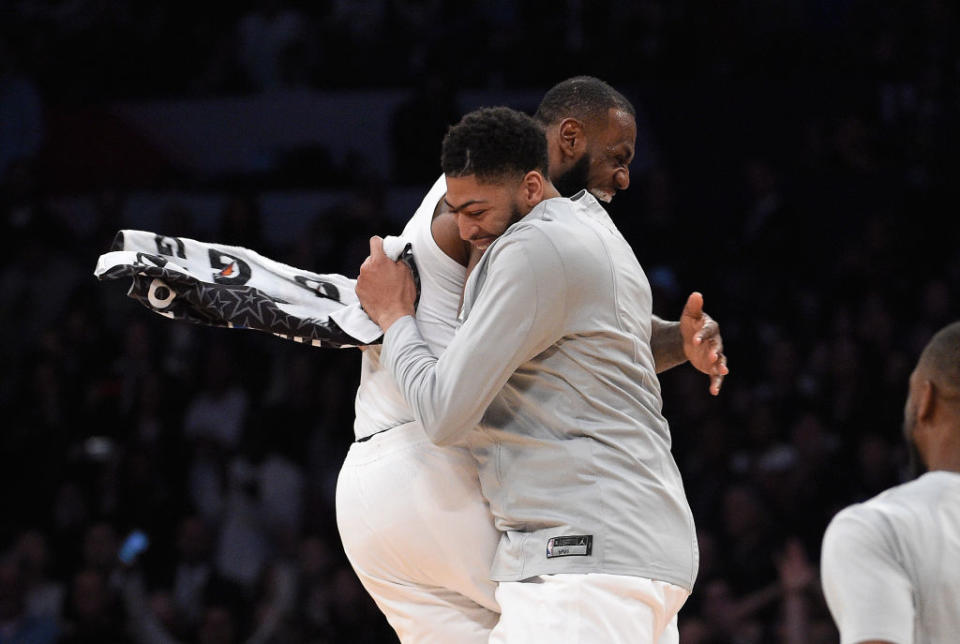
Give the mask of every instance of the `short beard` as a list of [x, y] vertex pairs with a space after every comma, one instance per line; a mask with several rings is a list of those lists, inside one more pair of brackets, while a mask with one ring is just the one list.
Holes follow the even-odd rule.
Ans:
[[553, 181], [554, 186], [563, 197], [570, 197], [582, 190], [587, 188], [591, 161], [589, 153], [584, 153], [582, 157], [569, 169]]
[[511, 207], [511, 216], [508, 228], [522, 219], [526, 215], [521, 212], [516, 203], [513, 203]]
[[907, 480], [913, 480], [920, 477], [928, 471], [923, 462], [918, 449], [914, 443], [910, 442], [907, 446], [908, 452], [908, 460], [906, 468], [906, 472]]

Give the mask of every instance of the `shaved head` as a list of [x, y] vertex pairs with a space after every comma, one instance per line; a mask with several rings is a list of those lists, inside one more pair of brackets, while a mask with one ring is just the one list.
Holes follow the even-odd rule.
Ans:
[[589, 76], [577, 76], [563, 81], [551, 88], [544, 96], [534, 116], [544, 126], [559, 123], [562, 119], [570, 117], [586, 122], [605, 122], [611, 109], [622, 110], [636, 120], [636, 111], [631, 102], [622, 94], [600, 79]]
[[917, 475], [921, 464], [931, 470], [942, 469], [960, 472], [960, 322], [954, 322], [937, 332], [926, 345], [910, 378], [909, 390], [904, 412], [904, 431], [911, 457], [910, 469]]
[[917, 370], [932, 381], [942, 392], [943, 397], [960, 398], [960, 321], [947, 325], [934, 335], [923, 350], [917, 365]]

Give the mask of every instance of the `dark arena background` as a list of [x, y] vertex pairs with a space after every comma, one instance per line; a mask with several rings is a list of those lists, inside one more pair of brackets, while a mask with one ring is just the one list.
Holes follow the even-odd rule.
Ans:
[[[755, 0], [709, 3], [669, 0], [532, 1], [342, 0], [215, 3], [7, 0], [0, 5], [0, 206], [3, 248], [0, 275], [0, 490], [0, 630], [30, 614], [37, 642], [175, 641], [145, 639], [146, 615], [154, 614], [177, 642], [391, 642], [395, 637], [345, 561], [335, 525], [333, 498], [338, 468], [352, 440], [353, 399], [361, 363], [355, 350], [314, 349], [251, 331], [213, 329], [168, 321], [125, 297], [126, 284], [95, 281], [92, 269], [121, 227], [241, 245], [297, 267], [356, 276], [371, 234], [396, 234], [439, 172], [439, 146], [446, 127], [475, 106], [502, 104], [532, 112], [546, 88], [575, 73], [599, 76], [629, 96], [640, 112], [631, 187], [609, 207], [655, 287], [655, 313], [676, 320], [688, 292], [699, 289], [722, 330], [731, 372], [718, 399], [707, 394], [708, 379], [686, 365], [661, 375], [665, 411], [698, 529], [702, 557], [697, 584], [679, 619], [683, 644], [839, 641], [818, 586], [819, 539], [835, 511], [905, 479], [907, 456], [900, 430], [909, 371], [932, 332], [960, 316], [960, 129], [960, 13], [947, 1]], [[134, 528], [150, 540], [131, 570], [118, 564], [117, 551]]]

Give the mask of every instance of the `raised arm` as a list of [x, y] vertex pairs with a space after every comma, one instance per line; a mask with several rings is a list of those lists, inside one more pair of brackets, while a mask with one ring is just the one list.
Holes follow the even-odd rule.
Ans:
[[519, 365], [549, 346], [562, 322], [563, 290], [559, 259], [537, 251], [545, 246], [520, 240], [518, 234], [499, 242], [495, 257], [488, 258], [488, 272], [473, 301], [470, 314], [442, 355], [434, 357], [421, 337], [410, 307], [396, 305], [396, 295], [403, 287], [393, 279], [402, 275], [380, 258], [372, 241], [370, 258], [364, 263], [358, 283], [357, 294], [367, 311], [385, 330], [381, 360], [393, 373], [405, 397], [430, 438], [437, 444], [455, 444], [478, 424], [487, 408]]

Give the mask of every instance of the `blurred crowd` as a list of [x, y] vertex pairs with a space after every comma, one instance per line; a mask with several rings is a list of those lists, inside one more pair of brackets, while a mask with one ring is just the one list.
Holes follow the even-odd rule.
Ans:
[[[720, 321], [732, 372], [718, 398], [709, 397], [706, 378], [685, 365], [660, 376], [676, 454], [698, 526], [702, 560], [697, 585], [679, 620], [683, 644], [752, 644], [838, 641], [819, 589], [817, 569], [822, 532], [837, 509], [905, 480], [907, 457], [900, 430], [908, 374], [932, 332], [960, 317], [960, 156], [960, 18], [947, 2], [680, 2], [453, 3], [407, 0], [237, 3], [226, 8], [196, 4], [19, 1], [6, 4], [0, 82], [2, 156], [0, 294], [0, 479], [5, 520], [0, 523], [0, 642], [384, 642], [396, 639], [346, 563], [336, 531], [332, 497], [340, 462], [350, 443], [359, 357], [353, 350], [317, 350], [253, 332], [198, 328], [157, 317], [124, 296], [125, 284], [95, 282], [92, 267], [129, 216], [123, 190], [91, 191], [84, 225], [46, 184], [42, 159], [42, 105], [258, 92], [277, 87], [428, 87], [404, 117], [437, 139], [457, 115], [452, 103], [430, 104], [430, 91], [453, 97], [460, 87], [547, 86], [574, 72], [594, 73], [626, 92], [646, 112], [654, 155], [610, 208], [653, 283], [656, 314], [675, 320], [690, 290], [704, 292], [707, 310]], [[242, 245], [308, 270], [356, 274], [370, 234], [391, 234], [402, 219], [383, 187], [399, 183], [428, 185], [438, 170], [428, 164], [411, 173], [355, 182], [342, 204], [319, 214], [295, 240], [269, 245], [256, 181], [223, 193], [217, 227], [204, 229], [186, 206], [170, 206], [160, 232]], [[134, 528], [147, 534], [150, 546], [132, 563], [120, 562], [117, 550]], [[29, 123], [39, 113], [37, 129], [4, 129], [4, 122]]]
[[[224, 5], [150, 2], [128, 3], [115, 0], [10, 0], [4, 4], [4, 33], [33, 70], [51, 99], [78, 102], [141, 98], [201, 96], [268, 91], [283, 87], [410, 87], [438, 74], [458, 87], [544, 86], [588, 68], [604, 70], [603, 78], [616, 85], [644, 80], [676, 81], [691, 78], [813, 78], [839, 72], [857, 85], [882, 78], [895, 82], [943, 83], [949, 80], [927, 65], [933, 61], [946, 62], [956, 51], [957, 7], [944, 0], [921, 0], [907, 5], [893, 1], [841, 0], [834, 2], [794, 0], [705, 3], [688, 0], [608, 0], [443, 2], [438, 0], [248, 0]], [[920, 100], [915, 96], [888, 97], [894, 102]]]

